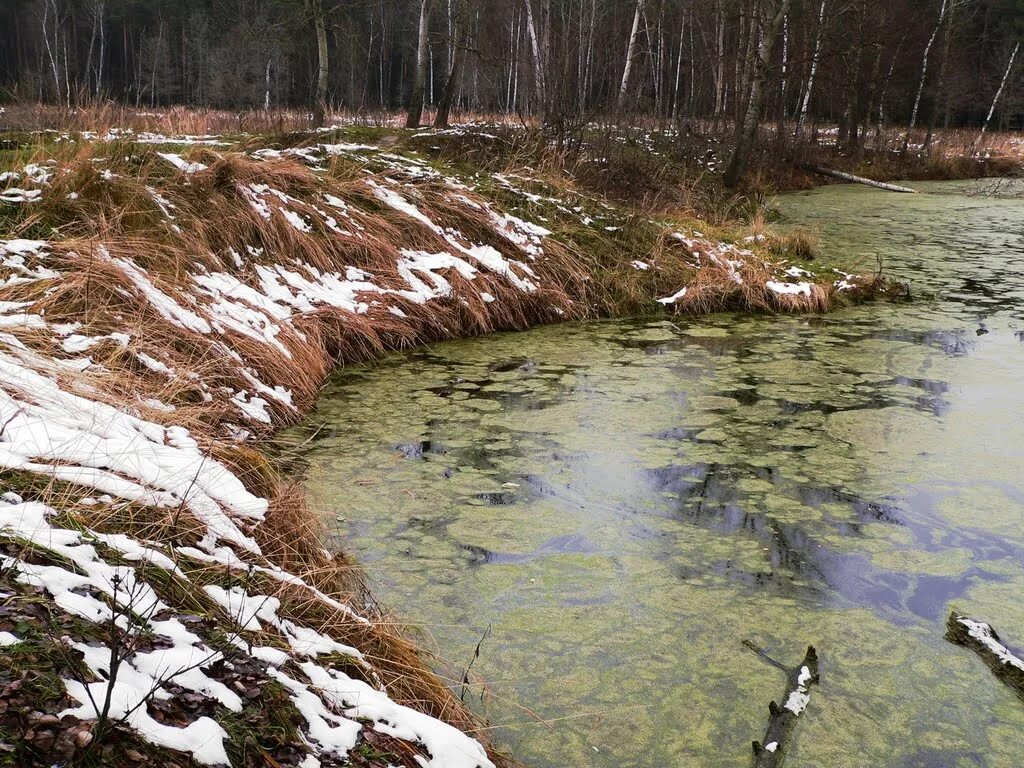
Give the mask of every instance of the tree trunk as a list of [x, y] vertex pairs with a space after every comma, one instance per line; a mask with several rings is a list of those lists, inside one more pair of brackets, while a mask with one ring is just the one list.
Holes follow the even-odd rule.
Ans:
[[950, 9], [946, 25], [938, 80], [931, 110], [927, 134], [924, 144], [925, 153], [929, 150], [937, 123], [939, 107], [939, 97], [944, 94], [948, 68], [948, 64], [956, 2]]
[[746, 111], [739, 140], [725, 175], [725, 182], [728, 187], [736, 188], [745, 175], [750, 156], [754, 146], [762, 114], [768, 72], [775, 40], [779, 34], [782, 22], [789, 10], [792, 0], [779, 0], [774, 9], [774, 13], [768, 26], [764, 33], [756, 59], [750, 98]]
[[322, 127], [325, 122], [325, 116], [329, 70], [329, 58], [327, 33], [325, 13], [321, 0], [311, 0], [310, 5], [313, 17], [317, 41], [318, 61], [318, 72], [313, 117], [314, 127]]
[[804, 168], [819, 174], [837, 179], [843, 181], [861, 184], [889, 191], [901, 193], [917, 193], [917, 190], [889, 183], [881, 182], [852, 174], [814, 165], [803, 165]]
[[876, 129], [876, 144], [879, 142], [885, 121], [885, 105], [887, 92], [899, 59], [899, 54], [905, 39], [905, 34], [897, 46], [892, 59], [891, 64], [882, 85], [878, 101], [878, 105]]
[[[54, 43], [51, 47], [47, 24], [51, 7], [51, 0], [44, 0], [44, 11], [42, 19], [42, 34], [44, 41], [54, 80], [57, 102], [59, 103], [62, 99], [62, 92], [58, 61], [54, 49], [56, 47], [57, 31], [54, 32]], [[55, 25], [59, 23], [56, 17], [56, 7], [54, 4]]]
[[958, 614], [954, 611], [948, 619], [945, 639], [950, 642], [970, 649], [976, 652], [990, 668], [995, 675], [1015, 692], [1024, 701], [1024, 660], [1016, 656], [1004, 645], [999, 636], [989, 624]]
[[544, 71], [544, 63], [541, 51], [541, 43], [538, 33], [531, 0], [525, 0], [525, 4], [527, 16], [527, 29], [530, 41], [534, 79], [535, 97], [542, 110], [546, 100], [546, 95]]
[[457, 10], [457, 16], [455, 22], [455, 32], [456, 37], [451, 68], [439, 100], [434, 121], [434, 128], [448, 128], [450, 112], [454, 101], [457, 87], [463, 68], [469, 41], [469, 25], [466, 10], [464, 3], [460, 0]]
[[996, 93], [980, 132], [978, 140], [980, 141], [986, 132], [1007, 82], [1015, 62], [1020, 46], [1020, 41], [1015, 46], [1011, 54], [1010, 58], [999, 87]]
[[411, 97], [406, 123], [406, 128], [418, 128], [421, 121], [424, 97], [428, 48], [429, 18], [430, 0], [421, 0], [417, 50]]
[[269, 58], [266, 63], [265, 74], [265, 83], [264, 106], [265, 111], [270, 111], [271, 95], [271, 61]]
[[95, 4], [95, 12], [99, 20], [99, 51], [97, 61], [97, 70], [95, 94], [97, 101], [101, 97], [103, 68], [105, 53], [104, 9], [105, 3], [101, 0]]
[[671, 123], [674, 128], [678, 124], [679, 104], [679, 95], [682, 69], [683, 53], [686, 29], [686, 19], [685, 15], [680, 29], [679, 42], [679, 48], [676, 63], [676, 67], [672, 97]]
[[788, 62], [789, 52], [789, 34], [788, 15], [784, 18], [783, 25], [783, 46], [781, 64], [781, 79], [779, 95], [779, 105], [777, 117], [777, 137], [781, 146], [785, 131], [787, 91]]
[[725, 29], [724, 11], [720, 3], [716, 5], [716, 30], [715, 85], [715, 106], [714, 113], [716, 129], [720, 117], [725, 109], [725, 43], [724, 39]]
[[810, 701], [809, 686], [819, 682], [819, 666], [817, 654], [813, 646], [809, 646], [800, 665], [788, 673], [788, 682], [786, 690], [786, 697], [781, 707], [773, 701], [769, 705], [770, 717], [763, 742], [753, 741], [754, 763], [755, 768], [781, 768], [786, 752], [787, 747], [798, 719]]
[[807, 84], [802, 101], [794, 136], [799, 140], [805, 126], [821, 53], [826, 7], [827, 0], [822, 0], [819, 11], [818, 25], [815, 38], [815, 42]]
[[643, 9], [643, 0], [637, 0], [623, 71], [618, 98], [618, 105], [620, 109], [623, 107], [628, 91], [633, 62]]
[[916, 93], [910, 122], [903, 143], [902, 152], [906, 153], [909, 147], [912, 132], [917, 122], [921, 98], [926, 83], [930, 52], [936, 38], [945, 20], [948, 0], [942, 0], [939, 19], [925, 47], [922, 60], [921, 75]]

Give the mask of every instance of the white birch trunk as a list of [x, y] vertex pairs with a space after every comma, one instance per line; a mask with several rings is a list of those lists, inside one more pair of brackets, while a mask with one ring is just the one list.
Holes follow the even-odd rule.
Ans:
[[633, 60], [635, 54], [636, 42], [638, 37], [643, 9], [643, 0], [637, 0], [631, 32], [620, 87], [618, 99], [618, 104], [621, 109], [628, 91]]
[[[61, 81], [59, 73], [59, 64], [50, 41], [47, 25], [51, 4], [51, 0], [45, 0], [44, 5], [44, 12], [42, 22], [42, 33], [55, 84], [56, 94], [58, 103], [62, 100], [62, 94]], [[55, 31], [54, 46], [56, 45], [56, 33]], [[54, 2], [54, 12], [56, 18], [56, 8]]]
[[679, 93], [681, 78], [683, 53], [686, 28], [686, 19], [685, 15], [680, 29], [678, 54], [676, 64], [676, 68], [673, 91], [671, 119], [673, 126], [677, 125], [678, 117]]
[[531, 0], [525, 0], [525, 4], [527, 16], [527, 29], [530, 40], [535, 88], [537, 101], [542, 107], [546, 100], [543, 59], [541, 51], [541, 43], [538, 33]]
[[904, 153], [908, 150], [911, 137], [911, 133], [917, 122], [920, 104], [927, 77], [930, 52], [936, 38], [945, 20], [948, 3], [948, 0], [942, 0], [938, 21], [925, 47], [922, 60], [921, 75], [916, 93], [910, 122], [904, 140], [902, 149]]
[[418, 128], [422, 117], [423, 104], [427, 69], [429, 22], [430, 11], [429, 0], [421, 0], [417, 42], [416, 58], [409, 109], [406, 124], [406, 128]]
[[268, 58], [265, 69], [265, 87], [264, 110], [269, 112], [270, 108], [271, 94], [271, 60]]
[[979, 141], [984, 137], [1010, 75], [1020, 48], [1020, 41], [1015, 46], [1011, 55], [999, 87], [995, 95], [979, 135]]
[[827, 0], [822, 0], [819, 11], [818, 27], [816, 33], [814, 50], [806, 89], [804, 93], [796, 128], [794, 135], [799, 138], [802, 134], [806, 121], [821, 53], [825, 15]]

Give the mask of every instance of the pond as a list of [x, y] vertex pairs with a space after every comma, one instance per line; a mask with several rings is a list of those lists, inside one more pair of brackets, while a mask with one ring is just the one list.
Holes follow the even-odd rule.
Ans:
[[783, 696], [786, 677], [747, 648], [747, 640], [787, 666], [797, 665], [808, 643], [817, 646], [823, 674], [789, 752], [788, 766], [1024, 766], [1024, 706], [973, 653], [942, 640], [951, 607], [994, 624], [1011, 646], [1024, 644], [1024, 205], [1011, 188], [971, 182], [922, 184], [914, 197], [840, 185], [780, 198], [782, 225], [819, 229], [823, 251], [839, 263], [884, 264], [885, 272], [911, 281], [916, 300], [843, 309], [823, 317], [718, 315], [707, 318], [577, 324], [444, 344], [339, 373], [307, 423], [295, 431], [311, 497], [332, 519], [339, 545], [359, 557], [381, 597], [461, 673], [469, 665], [488, 685], [455, 686], [493, 723], [492, 738], [531, 768], [729, 766], [750, 765], [750, 742], [763, 736], [769, 701]]

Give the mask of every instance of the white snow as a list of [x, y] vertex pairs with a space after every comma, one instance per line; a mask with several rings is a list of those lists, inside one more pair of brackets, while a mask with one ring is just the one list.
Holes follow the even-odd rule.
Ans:
[[38, 202], [42, 197], [42, 190], [37, 189], [29, 190], [13, 187], [0, 191], [0, 202], [12, 204], [21, 203]]
[[766, 281], [766, 288], [779, 295], [804, 295], [810, 297], [812, 294], [811, 284], [807, 282], [793, 283], [788, 283], [773, 281]]
[[107, 405], [66, 392], [54, 381], [24, 366], [11, 356], [0, 351], [0, 420], [7, 425], [0, 446], [0, 466], [37, 472], [71, 483], [89, 486], [118, 497], [158, 507], [185, 507], [206, 526], [214, 541], [222, 539], [252, 551], [259, 551], [254, 541], [240, 531], [233, 517], [254, 521], [262, 519], [268, 503], [250, 494], [222, 464], [205, 454], [184, 429], [173, 430], [132, 416]]
[[140, 292], [159, 313], [178, 326], [204, 334], [209, 334], [211, 330], [209, 323], [203, 318], [181, 305], [171, 297], [160, 290], [153, 284], [147, 273], [130, 259], [111, 258], [105, 249], [101, 248], [100, 253], [120, 268]]
[[179, 154], [173, 153], [157, 153], [157, 155], [173, 165], [187, 175], [207, 170], [208, 166], [198, 162], [189, 162], [184, 160]]
[[805, 665], [802, 666], [798, 676], [796, 689], [790, 692], [784, 705], [784, 708], [789, 710], [798, 716], [804, 711], [810, 700], [808, 685], [812, 678], [811, 670]]
[[684, 298], [688, 291], [688, 287], [684, 287], [671, 296], [658, 299], [659, 303], [666, 305], [666, 306], [674, 304], [681, 299]]
[[989, 624], [973, 620], [966, 617], [958, 617], [957, 621], [967, 628], [969, 635], [984, 645], [1002, 664], [1012, 666], [1024, 672], [1024, 661], [1016, 656], [1004, 645], [996, 639], [993, 629]]

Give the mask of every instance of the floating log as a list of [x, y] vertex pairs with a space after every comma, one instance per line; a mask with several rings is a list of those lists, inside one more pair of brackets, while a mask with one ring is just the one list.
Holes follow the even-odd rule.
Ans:
[[770, 717], [763, 742], [753, 741], [754, 768], [782, 768], [785, 752], [799, 716], [803, 713], [810, 700], [809, 686], [819, 682], [818, 658], [814, 646], [809, 646], [801, 664], [789, 673], [786, 698], [781, 708], [774, 700], [769, 705]]
[[889, 191], [901, 193], [917, 193], [917, 190], [889, 183], [881, 182], [847, 173], [819, 166], [805, 165], [806, 169], [819, 174], [848, 182], [861, 184]]
[[972, 649], [985, 661], [995, 675], [1013, 690], [1024, 701], [1024, 660], [1016, 656], [1003, 644], [995, 630], [988, 624], [959, 614], [954, 611], [949, 617], [945, 639], [952, 643]]

